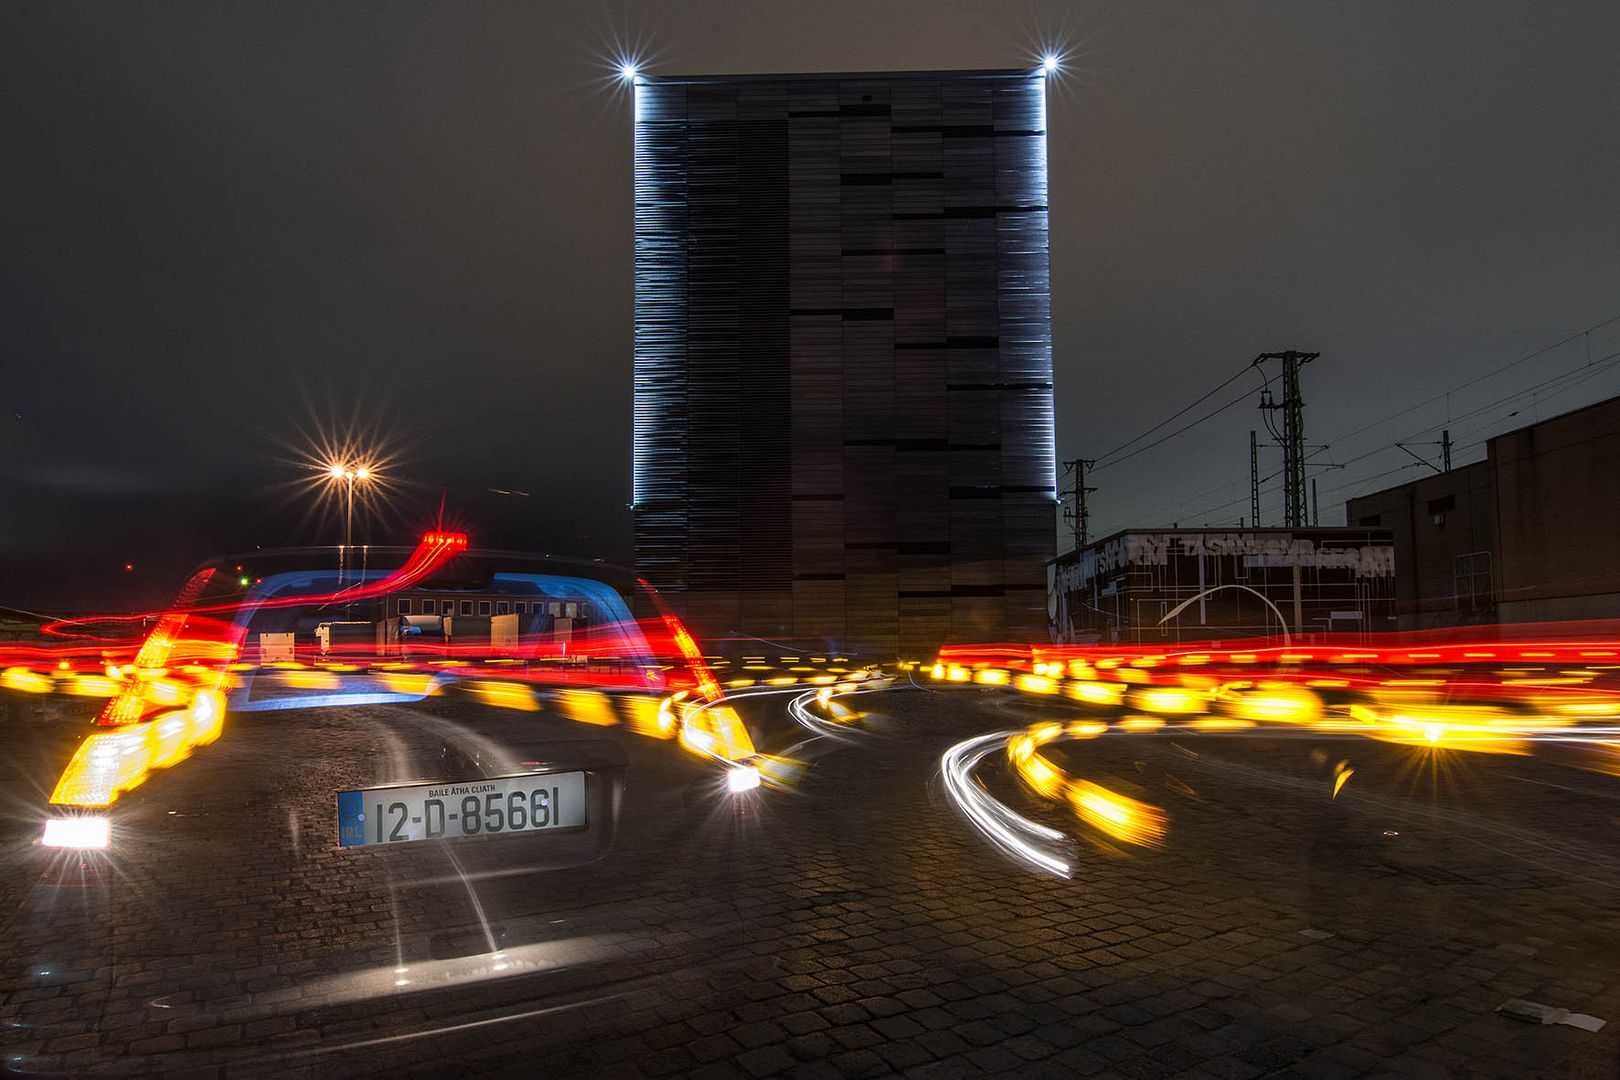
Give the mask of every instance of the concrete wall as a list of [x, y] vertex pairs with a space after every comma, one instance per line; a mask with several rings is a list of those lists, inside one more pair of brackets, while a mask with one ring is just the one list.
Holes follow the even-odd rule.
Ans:
[[1620, 397], [1493, 438], [1489, 444], [1489, 460], [1495, 472], [1496, 522], [1500, 547], [1498, 579], [1502, 622], [1620, 617]]
[[1391, 529], [1396, 553], [1396, 599], [1400, 629], [1407, 630], [1495, 621], [1486, 598], [1457, 597], [1458, 559], [1488, 551], [1493, 569], [1498, 559], [1495, 536], [1495, 499], [1490, 462], [1483, 461], [1348, 501], [1347, 525]]
[[[1620, 618], [1620, 398], [1614, 398], [1490, 439], [1486, 460], [1348, 501], [1347, 524], [1392, 530], [1396, 555], [1396, 593], [1402, 630], [1496, 621], [1502, 623]], [[1492, 605], [1481, 605], [1458, 595], [1458, 563], [1465, 555], [1490, 552]]]

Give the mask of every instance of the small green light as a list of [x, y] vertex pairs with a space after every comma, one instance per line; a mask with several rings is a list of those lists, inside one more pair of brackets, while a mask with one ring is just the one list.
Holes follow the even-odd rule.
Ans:
[[250, 579], [246, 576], [239, 578], [239, 584], [244, 587], [248, 586], [250, 583]]

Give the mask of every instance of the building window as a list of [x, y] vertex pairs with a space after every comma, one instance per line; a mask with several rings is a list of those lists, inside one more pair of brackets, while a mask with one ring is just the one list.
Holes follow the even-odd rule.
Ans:
[[473, 614], [473, 602], [469, 600], [461, 600], [459, 614], [469, 616]]
[[510, 606], [508, 602], [504, 601], [496, 602], [496, 614], [505, 614], [509, 612]]
[[412, 613], [412, 601], [407, 598], [402, 598], [397, 601], [396, 610], [398, 615], [408, 615]]
[[1359, 527], [1379, 527], [1381, 524], [1381, 514], [1373, 514], [1360, 517], [1357, 523]]
[[491, 602], [486, 600], [478, 601], [478, 614], [488, 616], [491, 612]]
[[519, 601], [514, 603], [514, 609], [517, 614], [526, 614], [527, 608], [526, 602]]

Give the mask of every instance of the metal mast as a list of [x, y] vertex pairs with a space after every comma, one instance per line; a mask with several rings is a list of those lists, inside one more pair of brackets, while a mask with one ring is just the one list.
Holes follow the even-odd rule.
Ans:
[[1308, 523], [1307, 488], [1305, 470], [1303, 411], [1304, 405], [1300, 389], [1299, 371], [1302, 366], [1318, 358], [1320, 354], [1295, 351], [1259, 354], [1252, 364], [1257, 367], [1270, 360], [1280, 361], [1282, 368], [1282, 402], [1274, 401], [1269, 386], [1262, 394], [1261, 410], [1282, 412], [1282, 430], [1279, 434], [1267, 418], [1267, 426], [1282, 445], [1284, 453], [1284, 499], [1286, 527], [1301, 527]]
[[1250, 462], [1250, 499], [1251, 507], [1250, 526], [1257, 529], [1261, 527], [1260, 512], [1260, 482], [1258, 464], [1258, 454], [1257, 433], [1251, 429], [1249, 434]]
[[1075, 550], [1081, 550], [1089, 541], [1089, 516], [1086, 496], [1098, 489], [1085, 484], [1085, 471], [1096, 463], [1091, 459], [1075, 459], [1064, 463], [1065, 474], [1073, 474], [1074, 483], [1068, 494], [1071, 500], [1064, 510], [1065, 519], [1071, 526]]

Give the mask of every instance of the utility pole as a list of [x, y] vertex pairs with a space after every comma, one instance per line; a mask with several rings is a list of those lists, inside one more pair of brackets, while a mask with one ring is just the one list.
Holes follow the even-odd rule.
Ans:
[[1091, 459], [1076, 459], [1063, 463], [1066, 474], [1073, 473], [1074, 486], [1068, 493], [1070, 501], [1064, 512], [1065, 520], [1070, 523], [1074, 541], [1074, 548], [1077, 552], [1089, 542], [1089, 516], [1086, 496], [1098, 489], [1085, 484], [1085, 471], [1096, 463]]
[[1271, 411], [1281, 411], [1283, 415], [1283, 429], [1279, 436], [1284, 452], [1284, 479], [1285, 527], [1300, 527], [1307, 522], [1307, 500], [1304, 452], [1303, 401], [1300, 389], [1299, 371], [1302, 366], [1318, 358], [1320, 354], [1295, 351], [1259, 354], [1252, 364], [1257, 367], [1269, 360], [1279, 361], [1283, 367], [1282, 380], [1283, 398], [1281, 402], [1274, 401], [1268, 387], [1263, 393], [1260, 409]]
[[1317, 482], [1317, 478], [1313, 477], [1310, 480], [1311, 504], [1311, 525], [1315, 527], [1320, 525]]
[[1261, 527], [1260, 510], [1260, 487], [1258, 457], [1257, 433], [1252, 429], [1249, 434], [1250, 461], [1251, 525], [1257, 529]]
[[[1451, 457], [1452, 445], [1449, 430], [1443, 430], [1441, 440], [1437, 442], [1428, 442], [1411, 444], [1398, 442], [1394, 445], [1402, 450], [1415, 460], [1434, 470], [1438, 473], [1449, 472], [1452, 467]], [[1412, 445], [1425, 446], [1437, 446], [1441, 449], [1442, 462], [1441, 466], [1437, 466], [1432, 462], [1412, 450]]]

